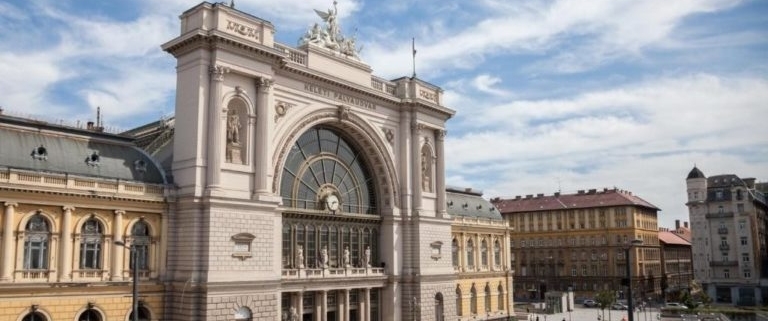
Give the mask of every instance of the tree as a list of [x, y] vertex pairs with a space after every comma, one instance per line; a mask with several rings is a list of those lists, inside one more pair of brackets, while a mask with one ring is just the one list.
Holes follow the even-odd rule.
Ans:
[[597, 304], [597, 306], [601, 311], [604, 317], [604, 310], [609, 307], [616, 302], [616, 297], [614, 292], [609, 290], [602, 290], [597, 293], [595, 297], [595, 301]]

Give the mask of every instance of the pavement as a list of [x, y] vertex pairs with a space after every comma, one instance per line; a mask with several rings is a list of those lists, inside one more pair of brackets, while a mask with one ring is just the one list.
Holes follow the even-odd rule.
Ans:
[[[555, 314], [533, 313], [535, 312], [528, 313], [528, 320], [533, 321], [541, 321], [593, 321], [597, 320], [606, 321], [618, 321], [627, 320], [627, 310], [601, 310], [597, 308], [587, 308], [577, 306], [572, 312], [554, 313]], [[659, 310], [654, 308], [646, 308], [645, 311], [637, 311], [634, 315], [634, 321], [658, 321]], [[523, 316], [522, 320], [525, 320], [526, 312], [515, 311], [518, 316]], [[600, 317], [598, 320], [598, 314]]]

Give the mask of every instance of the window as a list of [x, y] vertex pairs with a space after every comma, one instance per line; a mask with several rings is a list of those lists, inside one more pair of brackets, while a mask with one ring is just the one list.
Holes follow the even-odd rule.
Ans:
[[251, 321], [252, 319], [252, 313], [250, 309], [246, 307], [242, 306], [235, 310], [234, 317], [235, 321]]
[[463, 315], [462, 302], [462, 294], [461, 290], [459, 286], [457, 286], [456, 291], [456, 307], [458, 317]]
[[497, 288], [497, 299], [498, 309], [499, 311], [503, 311], [504, 309], [504, 290], [502, 284], [500, 283]]
[[501, 259], [501, 252], [500, 243], [497, 239], [494, 243], [494, 265], [500, 265]]
[[488, 265], [488, 250], [487, 241], [482, 239], [481, 244], [481, 249], [480, 247], [481, 255], [481, 263], [482, 267], [487, 267]]
[[718, 200], [722, 200], [723, 198], [723, 191], [721, 190], [719, 190], [715, 192], [715, 198]]
[[458, 241], [454, 238], [452, 241], [452, 260], [454, 268], [459, 266], [459, 256], [458, 258], [459, 252], [458, 245]]
[[583, 276], [587, 276], [587, 267], [586, 265], [582, 265], [582, 274]]
[[467, 246], [466, 250], [467, 260], [467, 267], [474, 267], [474, 248], [473, 243], [471, 239], [470, 238], [467, 242], [466, 246]]
[[739, 230], [744, 230], [746, 225], [746, 221], [745, 220], [741, 220], [738, 222]]
[[[141, 305], [138, 309], [138, 319], [141, 321], [147, 321], [151, 320], [149, 311], [144, 307], [141, 307]], [[129, 318], [129, 320], [133, 320], [133, 312], [131, 312]]]
[[477, 308], [478, 302], [477, 291], [474, 284], [473, 284], [471, 289], [470, 292], [470, 313], [476, 315], [477, 313]]
[[730, 273], [729, 269], [724, 269], [723, 272], [723, 277], [726, 278], [730, 278]]
[[80, 315], [77, 320], [80, 321], [100, 321], [103, 319], [98, 311], [91, 309], [89, 309], [80, 314]]
[[749, 254], [747, 253], [742, 253], [742, 262], [749, 262], [750, 260]]
[[724, 214], [724, 207], [721, 205], [719, 205], [718, 208], [718, 213], [722, 214], [723, 212]]
[[740, 244], [744, 246], [748, 245], [747, 238], [748, 237], [740, 237]]
[[103, 231], [102, 226], [94, 217], [85, 222], [81, 229], [80, 261], [80, 269], [101, 269], [101, 244], [103, 236]]
[[725, 252], [720, 253], [722, 254], [722, 260], [723, 262], [728, 261], [728, 254], [729, 253]]
[[46, 321], [48, 320], [45, 316], [40, 313], [36, 312], [33, 312], [28, 314], [21, 320], [24, 321]]
[[[132, 245], [136, 251], [136, 257], [138, 260], [138, 270], [149, 270], [149, 251], [150, 239], [149, 228], [146, 222], [140, 221], [133, 226], [132, 231], [133, 244]], [[131, 256], [130, 265], [130, 269], [134, 268], [133, 256]]]
[[25, 230], [24, 253], [24, 269], [48, 269], [48, 254], [50, 231], [48, 222], [42, 215], [38, 213], [31, 218], [27, 224]]
[[484, 297], [485, 305], [485, 310], [486, 312], [490, 312], [491, 310], [491, 289], [489, 284], [486, 284], [485, 291], [485, 299]]
[[444, 315], [444, 310], [443, 297], [442, 293], [437, 293], [435, 296], [435, 320], [438, 321], [443, 321], [445, 320]]
[[743, 271], [743, 277], [746, 278], [751, 278], [751, 271], [747, 269]]

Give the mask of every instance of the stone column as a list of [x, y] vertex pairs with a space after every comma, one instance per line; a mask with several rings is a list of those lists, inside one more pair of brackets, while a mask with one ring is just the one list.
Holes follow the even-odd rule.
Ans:
[[412, 119], [411, 132], [411, 152], [412, 159], [411, 164], [413, 176], [411, 181], [413, 193], [413, 204], [414, 214], [422, 209], [422, 165], [420, 131], [421, 126], [418, 123], [415, 114]]
[[215, 190], [219, 188], [222, 157], [222, 150], [225, 145], [222, 135], [222, 124], [227, 116], [221, 104], [221, 96], [224, 74], [229, 73], [229, 68], [221, 66], [211, 66], [210, 71], [211, 80], [210, 81], [210, 92], [208, 114], [207, 152], [206, 187], [209, 190]]
[[303, 300], [304, 292], [300, 291], [296, 293], [296, 302], [298, 318], [299, 320], [303, 320], [304, 308], [303, 304]]
[[445, 130], [435, 130], [435, 137], [436, 160], [435, 173], [435, 186], [437, 198], [437, 202], [436, 215], [438, 218], [442, 218], [446, 217], [446, 206], [445, 183], [445, 168], [444, 145], [444, 139], [446, 132]]
[[254, 180], [255, 194], [262, 195], [269, 193], [269, 170], [271, 167], [271, 158], [268, 151], [270, 143], [269, 126], [270, 113], [269, 109], [270, 95], [272, 90], [273, 80], [263, 77], [259, 79], [257, 100], [256, 105], [256, 127], [254, 160], [256, 172], [254, 176]]
[[351, 307], [350, 300], [349, 289], [344, 289], [342, 295], [344, 304], [344, 308], [342, 312], [342, 316], [343, 316], [342, 320], [345, 321], [349, 321], [350, 319], [350, 305]]
[[320, 290], [320, 306], [321, 304], [320, 311], [320, 320], [323, 321], [327, 321], [328, 308], [327, 304], [328, 304], [327, 296], [327, 292], [326, 290], [322, 290], [321, 292]]
[[15, 232], [13, 226], [15, 208], [19, 204], [12, 202], [5, 202], [4, 205], [5, 206], [3, 218], [2, 252], [2, 262], [0, 274], [0, 281], [5, 282], [13, 280], [13, 264], [16, 257], [13, 253], [13, 241]]
[[61, 243], [59, 257], [59, 261], [62, 265], [59, 269], [58, 278], [60, 282], [66, 281], [72, 279], [72, 262], [73, 254], [72, 249], [73, 243], [71, 227], [72, 213], [75, 209], [73, 206], [63, 206], [63, 215], [61, 227]]
[[371, 318], [370, 313], [371, 309], [370, 308], [370, 288], [364, 288], [363, 291], [363, 297], [360, 304], [359, 305], [359, 309], [361, 314], [359, 319], [362, 321], [370, 321]]
[[114, 241], [124, 241], [122, 232], [123, 226], [123, 216], [125, 212], [121, 210], [114, 210], [113, 236], [113, 240], [111, 258], [111, 281], [118, 281], [122, 280], [123, 265], [122, 262], [125, 248], [122, 246], [114, 244]]

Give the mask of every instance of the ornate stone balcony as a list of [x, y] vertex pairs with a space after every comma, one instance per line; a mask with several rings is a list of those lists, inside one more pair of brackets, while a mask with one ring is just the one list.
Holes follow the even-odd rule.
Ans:
[[317, 269], [313, 268], [307, 269], [282, 269], [282, 280], [299, 279], [319, 279], [342, 278], [358, 278], [356, 277], [386, 276], [384, 268], [377, 267], [363, 268], [355, 268], [352, 267], [348, 268], [337, 268]]

